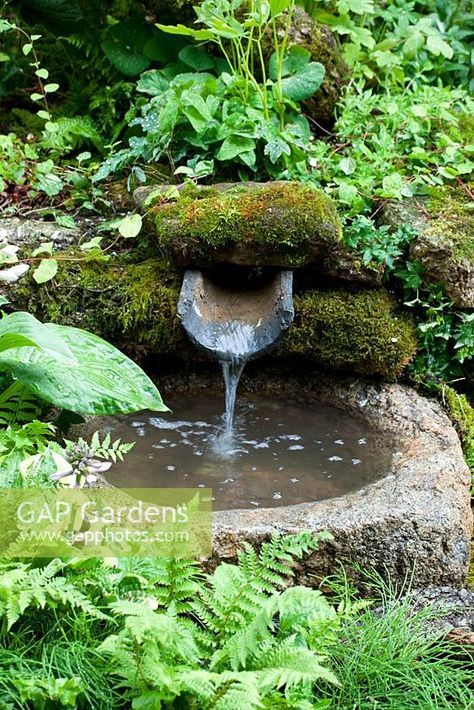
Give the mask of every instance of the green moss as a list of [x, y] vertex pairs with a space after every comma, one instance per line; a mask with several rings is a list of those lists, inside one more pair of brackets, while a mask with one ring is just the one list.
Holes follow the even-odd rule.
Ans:
[[136, 264], [126, 263], [126, 259], [117, 259], [107, 262], [81, 262], [63, 261], [56, 278], [46, 286], [38, 286], [31, 277], [24, 279], [12, 292], [11, 299], [15, 307], [30, 311], [40, 319], [85, 328], [109, 340], [128, 353], [139, 359], [145, 354], [178, 355], [189, 356], [191, 350], [177, 315], [176, 308], [181, 281], [180, 275], [164, 260], [152, 259]]
[[149, 218], [159, 245], [166, 253], [190, 263], [211, 263], [217, 252], [238, 250], [250, 256], [251, 260], [246, 262], [257, 265], [273, 263], [283, 266], [300, 266], [311, 260], [307, 253], [317, 251], [320, 245], [335, 243], [341, 239], [341, 227], [334, 204], [324, 193], [297, 182], [278, 182], [259, 185], [239, 185], [223, 190], [216, 187], [201, 188], [190, 186], [181, 192], [175, 201], [163, 200], [153, 208]]
[[463, 188], [446, 186], [434, 189], [426, 204], [426, 208], [431, 217], [427, 231], [427, 235], [441, 238], [445, 241], [450, 240], [454, 243], [451, 255], [454, 260], [468, 259], [474, 261], [474, 213], [472, 199], [469, 194], [474, 188], [474, 183]]
[[473, 496], [474, 494], [474, 408], [471, 404], [466, 396], [458, 393], [451, 387], [447, 385], [442, 385], [441, 392], [442, 400], [459, 434], [466, 460], [471, 470], [473, 478]]
[[415, 353], [417, 344], [413, 322], [408, 315], [397, 313], [397, 302], [384, 290], [365, 290], [354, 293], [341, 290], [327, 291], [310, 291], [295, 298], [296, 319], [284, 338], [279, 350], [282, 355], [301, 355], [326, 368], [352, 372], [364, 375], [379, 376], [390, 381], [400, 375]]

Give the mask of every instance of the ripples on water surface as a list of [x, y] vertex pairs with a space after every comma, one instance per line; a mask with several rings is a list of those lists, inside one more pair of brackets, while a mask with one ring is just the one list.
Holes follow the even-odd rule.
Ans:
[[149, 413], [119, 417], [108, 428], [114, 437], [137, 442], [123, 463], [114, 465], [107, 479], [115, 485], [125, 487], [209, 487], [213, 489], [214, 509], [271, 507], [334, 497], [363, 487], [388, 473], [393, 453], [386, 442], [377, 437], [360, 422], [330, 406], [281, 397], [252, 396], [240, 397], [236, 409], [234, 437], [223, 434], [223, 400], [212, 393], [169, 397], [168, 403], [174, 413], [159, 416]]

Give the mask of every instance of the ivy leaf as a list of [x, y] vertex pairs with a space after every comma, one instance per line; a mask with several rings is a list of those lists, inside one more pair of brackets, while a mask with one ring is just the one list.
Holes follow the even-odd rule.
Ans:
[[35, 270], [33, 274], [34, 280], [39, 284], [45, 283], [53, 279], [56, 274], [58, 270], [58, 262], [54, 259], [43, 259], [40, 264]]
[[319, 89], [323, 81], [325, 73], [325, 69], [323, 65], [318, 62], [309, 62], [303, 69], [292, 76], [282, 79], [282, 90], [284, 97], [293, 101], [299, 102], [309, 98]]
[[125, 238], [135, 238], [139, 233], [142, 227], [142, 219], [141, 215], [137, 214], [129, 215], [120, 221], [118, 225], [118, 230], [121, 235]]

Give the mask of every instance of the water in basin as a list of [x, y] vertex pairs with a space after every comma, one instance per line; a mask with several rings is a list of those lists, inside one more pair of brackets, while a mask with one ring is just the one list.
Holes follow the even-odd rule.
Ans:
[[110, 483], [122, 487], [209, 487], [213, 489], [213, 507], [217, 510], [237, 508], [272, 507], [335, 497], [360, 488], [382, 477], [389, 471], [394, 449], [389, 443], [376, 435], [362, 423], [336, 408], [296, 398], [257, 396], [241, 396], [236, 407], [235, 427], [231, 439], [225, 432], [222, 400], [213, 393], [203, 393], [196, 395], [180, 395], [166, 398], [174, 413], [160, 415], [145, 413], [114, 418], [107, 428], [114, 438], [120, 437], [125, 441], [136, 441], [135, 446], [123, 462], [113, 466], [108, 475]]

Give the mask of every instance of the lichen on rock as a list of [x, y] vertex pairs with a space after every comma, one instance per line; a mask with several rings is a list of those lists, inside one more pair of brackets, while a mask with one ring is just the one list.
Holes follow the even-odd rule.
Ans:
[[409, 315], [400, 313], [396, 301], [384, 290], [366, 290], [355, 292], [341, 290], [319, 291], [309, 291], [295, 298], [296, 317], [293, 325], [287, 332], [279, 349], [281, 355], [299, 355], [327, 369], [353, 372], [365, 375], [382, 377], [387, 380], [392, 380], [399, 376], [415, 354], [417, 343], [413, 322]]
[[179, 192], [177, 197], [170, 199], [165, 194], [149, 212], [148, 228], [161, 250], [181, 266], [208, 266], [219, 263], [262, 266], [298, 267], [314, 261], [341, 239], [341, 227], [334, 203], [323, 193], [310, 186], [295, 182], [275, 182], [242, 184], [207, 187], [187, 186]]

